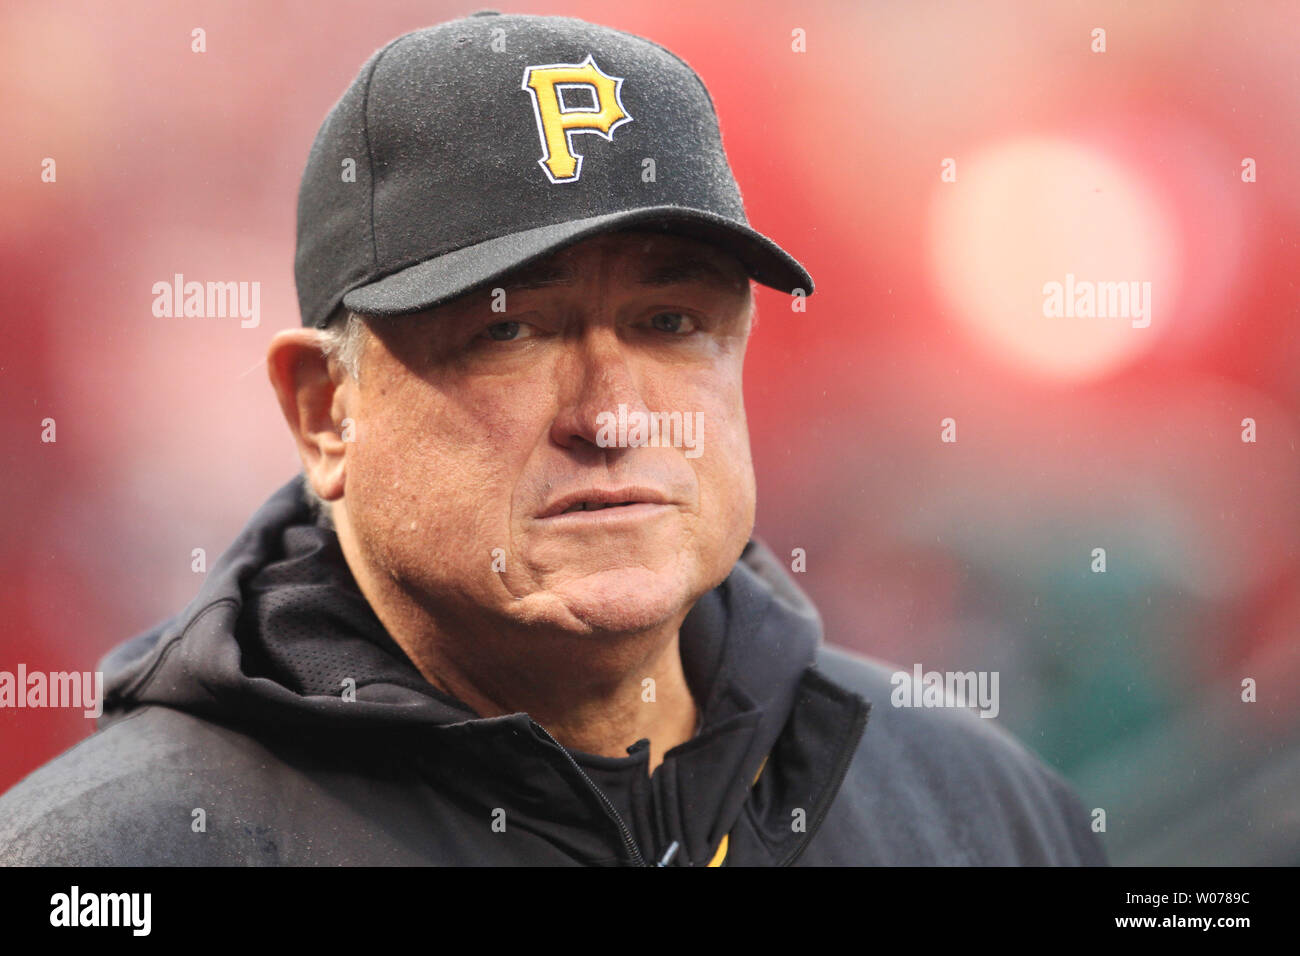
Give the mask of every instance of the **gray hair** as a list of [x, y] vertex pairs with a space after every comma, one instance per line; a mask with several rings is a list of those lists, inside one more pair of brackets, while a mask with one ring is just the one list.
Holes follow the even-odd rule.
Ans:
[[[318, 333], [321, 353], [329, 360], [336, 361], [353, 381], [359, 381], [361, 359], [369, 332], [363, 317], [341, 306], [330, 317], [326, 324]], [[312, 486], [304, 470], [303, 477], [303, 497], [313, 514], [327, 527], [334, 528], [331, 503], [319, 497]]]
[[369, 330], [363, 317], [341, 306], [331, 316], [323, 329], [319, 330], [322, 352], [326, 358], [336, 360], [353, 380], [360, 381], [360, 363]]

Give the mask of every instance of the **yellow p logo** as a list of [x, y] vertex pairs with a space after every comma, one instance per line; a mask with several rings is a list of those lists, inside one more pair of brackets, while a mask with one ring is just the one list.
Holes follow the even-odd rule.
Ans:
[[[530, 93], [543, 149], [543, 158], [538, 161], [552, 183], [574, 182], [579, 179], [583, 157], [573, 152], [571, 137], [577, 133], [595, 133], [612, 142], [612, 131], [632, 119], [621, 106], [620, 95], [623, 79], [602, 73], [590, 54], [581, 63], [530, 66], [525, 69], [522, 88]], [[594, 108], [565, 107], [561, 100], [561, 92], [567, 88], [587, 88], [594, 97]]]

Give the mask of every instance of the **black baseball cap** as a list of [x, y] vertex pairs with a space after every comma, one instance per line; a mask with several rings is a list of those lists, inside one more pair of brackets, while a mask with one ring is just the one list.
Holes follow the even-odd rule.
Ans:
[[365, 315], [394, 316], [428, 309], [464, 294], [524, 264], [598, 233], [630, 228], [659, 230], [712, 242], [734, 254], [756, 282], [789, 293], [812, 294], [814, 282], [801, 264], [750, 225], [723, 147], [713, 102], [698, 75], [679, 57], [652, 41], [573, 18], [483, 12], [398, 37], [372, 55], [326, 118], [313, 144], [299, 191], [295, 275], [304, 325], [322, 327], [340, 305]]

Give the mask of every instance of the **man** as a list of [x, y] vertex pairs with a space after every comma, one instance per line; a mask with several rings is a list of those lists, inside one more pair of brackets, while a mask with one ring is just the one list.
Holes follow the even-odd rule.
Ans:
[[100, 731], [0, 798], [0, 858], [9, 863], [786, 865], [793, 864], [1072, 864], [1105, 862], [1087, 813], [1062, 780], [989, 722], [963, 709], [892, 709], [888, 669], [822, 644], [817, 613], [753, 532], [756, 493], [742, 393], [742, 362], [754, 319], [751, 279], [794, 295], [812, 294], [812, 280], [799, 263], [748, 225], [705, 87], [685, 63], [651, 42], [576, 20], [484, 13], [398, 38], [373, 56], [324, 122], [302, 180], [296, 269], [304, 328], [277, 334], [268, 353], [269, 374], [305, 469], [255, 515], [185, 611], [106, 658], [108, 695]]

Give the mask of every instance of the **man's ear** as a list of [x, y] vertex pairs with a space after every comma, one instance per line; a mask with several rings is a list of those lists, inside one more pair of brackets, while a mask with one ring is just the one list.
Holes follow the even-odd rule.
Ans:
[[307, 478], [318, 496], [325, 501], [334, 501], [343, 495], [346, 470], [345, 444], [340, 434], [342, 421], [347, 416], [356, 383], [322, 353], [320, 334], [314, 329], [300, 328], [280, 331], [271, 340], [267, 356], [268, 375], [284, 416], [296, 441]]

